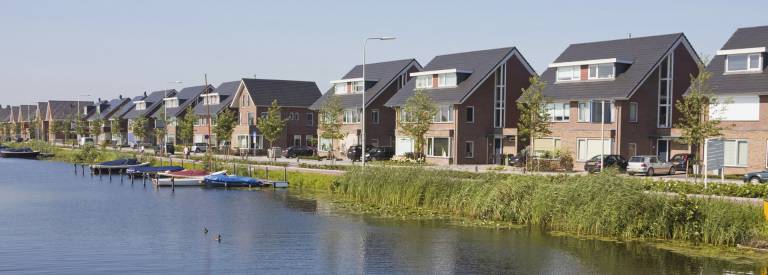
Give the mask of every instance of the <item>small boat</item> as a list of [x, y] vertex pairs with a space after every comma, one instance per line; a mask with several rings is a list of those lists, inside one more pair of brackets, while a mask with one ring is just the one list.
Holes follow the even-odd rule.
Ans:
[[147, 166], [151, 163], [148, 162], [140, 163], [135, 159], [118, 159], [111, 161], [104, 162], [97, 164], [91, 165], [90, 168], [94, 174], [113, 173], [111, 172], [120, 173], [124, 172], [128, 169], [131, 168]]
[[180, 166], [141, 166], [137, 167], [134, 167], [126, 169], [126, 174], [153, 174], [169, 172], [175, 172], [184, 170], [184, 168]]
[[209, 187], [226, 187], [224, 188], [233, 187], [260, 187], [264, 185], [264, 182], [260, 180], [248, 177], [227, 175], [225, 174], [221, 174], [219, 175], [211, 175], [204, 177], [203, 182]]
[[37, 158], [37, 157], [40, 153], [39, 151], [35, 151], [29, 148], [20, 148], [16, 149], [12, 148], [3, 148], [5, 149], [0, 149], [0, 157], [5, 158], [23, 158], [32, 159]]
[[226, 171], [221, 171], [212, 173], [208, 173], [202, 170], [182, 170], [184, 171], [168, 172], [161, 172], [157, 174], [157, 177], [152, 180], [153, 184], [158, 187], [171, 186], [203, 186], [203, 181], [205, 176], [214, 175], [221, 175], [226, 173]]

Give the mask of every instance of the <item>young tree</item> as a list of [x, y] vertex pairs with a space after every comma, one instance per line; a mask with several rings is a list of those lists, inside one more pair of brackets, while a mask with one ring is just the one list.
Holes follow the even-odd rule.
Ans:
[[10, 138], [11, 132], [11, 124], [7, 122], [3, 122], [5, 123], [2, 123], [2, 130], [3, 140], [7, 140]]
[[139, 142], [144, 142], [144, 138], [146, 137], [147, 133], [147, 118], [143, 117], [139, 117], [132, 120], [131, 130], [136, 138], [137, 138]]
[[35, 118], [35, 119], [29, 122], [29, 126], [27, 130], [29, 135], [30, 139], [40, 139], [38, 131], [39, 127], [39, 125], [43, 122], [41, 122], [40, 118]]
[[[233, 111], [227, 108], [219, 114], [215, 120], [215, 125], [210, 126], [212, 131], [216, 136], [218, 141], [222, 142], [226, 142], [230, 140], [233, 132], [237, 124], [237, 117]], [[226, 147], [228, 153], [229, 146]]]
[[76, 129], [75, 130], [77, 136], [81, 137], [85, 137], [88, 133], [89, 128], [88, 121], [84, 119], [79, 118], [75, 120]]
[[[286, 120], [281, 117], [281, 111], [279, 106], [277, 100], [274, 100], [268, 110], [266, 117], [260, 117], [257, 121], [257, 128], [268, 142], [269, 141], [270, 146], [270, 150], [274, 145], [275, 141], [279, 138], [286, 124]], [[277, 158], [277, 154], [274, 152], [272, 152], [273, 158]]]
[[21, 130], [21, 123], [15, 123], [14, 126], [14, 135], [18, 137], [19, 136], [20, 136], [22, 131]]
[[[518, 135], [529, 140], [531, 149], [525, 150], [529, 160], [535, 147], [535, 140], [551, 133], [549, 129], [549, 122], [550, 118], [546, 108], [547, 100], [542, 93], [547, 84], [537, 76], [533, 76], [529, 79], [530, 85], [528, 88], [522, 89], [522, 93], [516, 104], [520, 113], [520, 118], [518, 124]], [[530, 162], [526, 161], [526, 166]]]
[[318, 127], [321, 131], [320, 138], [331, 140], [331, 145], [329, 151], [329, 157], [335, 160], [334, 149], [334, 141], [344, 137], [344, 133], [341, 131], [343, 108], [340, 97], [337, 95], [332, 95], [328, 100], [324, 102], [319, 111], [319, 123]]
[[90, 127], [90, 132], [95, 141], [96, 144], [99, 144], [99, 137], [102, 133], [104, 122], [103, 120], [99, 118], [91, 122]]
[[164, 142], [161, 142], [165, 139], [166, 135], [166, 132], [164, 128], [155, 128], [153, 131], [153, 133], [155, 137], [159, 144], [162, 144], [162, 148], [165, 148]]
[[51, 126], [51, 131], [54, 135], [54, 139], [50, 140], [51, 142], [55, 142], [55, 137], [60, 136], [64, 136], [64, 141], [66, 144], [66, 134], [68, 130], [67, 129], [67, 121], [57, 120], [55, 122], [54, 120], [52, 127]]
[[178, 137], [186, 146], [190, 144], [194, 136], [194, 125], [198, 119], [193, 110], [190, 106], [185, 112], [185, 114], [180, 121], [177, 122], [176, 130]]
[[[680, 141], [688, 144], [692, 152], [696, 152], [707, 138], [720, 136], [723, 129], [720, 125], [720, 115], [725, 107], [718, 98], [714, 96], [713, 90], [708, 83], [712, 73], [706, 69], [705, 61], [701, 61], [698, 65], [699, 74], [696, 76], [691, 75], [691, 84], [688, 91], [682, 100], [678, 100], [674, 105], [682, 117], [676, 122], [673, 127], [681, 129], [682, 133], [680, 137]], [[700, 159], [699, 154], [694, 154], [693, 162], [697, 165]]]
[[437, 106], [432, 99], [421, 90], [416, 90], [414, 94], [408, 99], [403, 107], [403, 111], [400, 118], [399, 128], [407, 135], [414, 138], [416, 151], [414, 155], [417, 159], [421, 159], [424, 155], [425, 135], [429, 129], [438, 110]]
[[116, 119], [111, 119], [110, 122], [110, 134], [112, 138], [112, 140], [120, 140], [122, 137], [120, 124], [120, 120]]

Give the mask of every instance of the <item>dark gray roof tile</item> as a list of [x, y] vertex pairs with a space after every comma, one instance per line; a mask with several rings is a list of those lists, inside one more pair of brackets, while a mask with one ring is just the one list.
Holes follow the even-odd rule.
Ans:
[[264, 79], [249, 79], [245, 78], [241, 81], [250, 94], [252, 99], [256, 105], [267, 106], [271, 105], [273, 100], [277, 100], [279, 106], [308, 107], [318, 99], [321, 95], [320, 91], [315, 82], [305, 81], [280, 80]]
[[230, 105], [238, 88], [240, 84], [240, 81], [228, 81], [220, 84], [213, 92], [218, 93], [220, 97], [220, 102], [219, 104], [207, 106], [207, 105], [199, 104], [193, 109], [196, 115], [208, 115], [208, 109], [210, 106], [210, 111], [214, 116]]
[[[709, 83], [714, 90], [714, 94], [721, 95], [754, 94], [768, 94], [768, 72], [766, 72], [766, 54], [763, 52], [763, 71], [754, 73], [733, 73], [725, 74], [725, 62], [726, 58], [723, 54], [715, 56], [708, 65], [707, 68], [712, 74]], [[760, 27], [738, 28], [723, 47], [722, 50], [761, 47], [768, 47], [768, 26], [761, 26]]]

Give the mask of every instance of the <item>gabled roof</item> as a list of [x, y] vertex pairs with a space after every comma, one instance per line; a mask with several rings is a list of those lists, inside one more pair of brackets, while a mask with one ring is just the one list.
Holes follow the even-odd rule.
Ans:
[[[376, 84], [365, 90], [366, 98], [366, 106], [370, 105], [389, 85], [396, 82], [399, 75], [406, 72], [411, 66], [415, 66], [421, 71], [421, 65], [414, 59], [405, 59], [392, 61], [366, 64], [366, 79], [376, 79]], [[362, 94], [358, 93], [348, 94], [339, 95], [342, 106], [346, 108], [360, 107], [362, 104]], [[340, 79], [351, 79], [362, 78], [362, 65], [356, 65]], [[330, 96], [334, 95], [334, 87], [332, 86], [323, 96], [310, 106], [310, 109], [316, 110], [320, 109], [322, 105]]]
[[119, 110], [126, 104], [131, 100], [127, 98], [122, 98], [122, 96], [111, 100], [102, 105], [101, 109], [99, 113], [98, 119], [107, 120], [111, 118]]
[[135, 107], [133, 108], [122, 117], [128, 119], [132, 119], [140, 117], [150, 117], [162, 104], [163, 99], [166, 95], [170, 97], [175, 95], [176, 91], [174, 88], [170, 90], [165, 90], [155, 91], [151, 93], [142, 100], [146, 102], [146, 109], [142, 110], [136, 110]]
[[[183, 113], [188, 107], [193, 106], [198, 102], [200, 94], [211, 90], [214, 88], [210, 85], [206, 86], [201, 84], [200, 86], [196, 86], [184, 88], [180, 91], [174, 95], [169, 95], [168, 99], [169, 98], [176, 97], [179, 101], [178, 107], [169, 108], [165, 109], [167, 113], [167, 117], [177, 117]], [[155, 112], [152, 117], [157, 118], [163, 113], [161, 112]], [[164, 108], [165, 101], [161, 104], [160, 108]]]
[[82, 108], [89, 105], [93, 105], [93, 102], [85, 101], [63, 101], [53, 100], [48, 102], [50, 112], [52, 112], [47, 116], [52, 116], [52, 120], [67, 120], [76, 118], [79, 114], [82, 118]]
[[37, 106], [35, 105], [21, 105], [20, 107], [19, 105], [18, 120], [16, 121], [25, 122], [33, 121], [36, 119], [37, 111]]
[[556, 83], [556, 74], [557, 68], [551, 67], [544, 72], [541, 77], [547, 84], [543, 94], [551, 100], [605, 99], [624, 99], [629, 98], [661, 61], [663, 57], [679, 43], [683, 43], [692, 55], [699, 59], [682, 32], [672, 34], [583, 43], [569, 45], [563, 53], [556, 59], [554, 63], [572, 62], [577, 61], [615, 58], [632, 62], [624, 72], [620, 73], [612, 80], [590, 81], [586, 80]]
[[10, 116], [11, 114], [10, 121], [13, 122], [18, 122], [18, 116], [20, 107], [18, 106], [11, 106], [10, 110], [11, 110]]
[[[766, 72], [766, 65], [768, 58], [763, 52], [763, 67], [761, 72], [749, 73], [733, 73], [725, 74], [725, 65], [726, 55], [716, 55], [708, 65], [707, 68], [712, 74], [709, 84], [713, 89], [715, 94], [722, 95], [751, 94], [768, 94], [768, 72]], [[762, 47], [768, 47], [768, 26], [761, 26], [757, 27], [738, 28], [721, 49], [722, 50], [740, 49]]]
[[10, 122], [10, 113], [11, 109], [9, 108], [5, 108], [1, 106], [0, 107], [0, 123], [9, 122]]
[[228, 81], [220, 84], [213, 92], [219, 94], [220, 100], [219, 104], [209, 106], [201, 104], [197, 104], [194, 109], [195, 115], [208, 115], [208, 108], [210, 108], [210, 112], [215, 115], [224, 110], [224, 108], [228, 107], [232, 101], [236, 92], [241, 81]]
[[[449, 88], [425, 89], [424, 92], [434, 100], [437, 104], [458, 104], [462, 102], [477, 89], [482, 82], [494, 73], [494, 70], [501, 64], [513, 56], [517, 56], [526, 67], [531, 74], [536, 74], [533, 70], [515, 47], [500, 48], [435, 56], [423, 69], [424, 72], [455, 69], [459, 71], [471, 72], [467, 78], [462, 81], [455, 87]], [[413, 78], [390, 99], [385, 105], [390, 107], [401, 106], [415, 93], [415, 78]]]
[[134, 101], [140, 101], [145, 99], [146, 95], [143, 94], [130, 99], [111, 116], [110, 119], [128, 119], [124, 117], [125, 115], [132, 111], [135, 105]]
[[48, 102], [38, 102], [37, 105], [38, 116], [43, 120], [45, 120], [47, 117], [48, 106]]
[[235, 98], [240, 92], [245, 91], [249, 92], [250, 96], [255, 105], [264, 106], [270, 106], [275, 99], [280, 106], [289, 107], [308, 107], [318, 99], [321, 95], [320, 91], [315, 82], [305, 81], [282, 80], [264, 79], [251, 79], [243, 78]]

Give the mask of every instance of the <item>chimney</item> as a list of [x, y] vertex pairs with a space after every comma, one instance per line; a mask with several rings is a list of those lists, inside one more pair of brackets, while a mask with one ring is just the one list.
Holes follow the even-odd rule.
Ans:
[[123, 100], [123, 97], [121, 93], [119, 96], [120, 101], [122, 98]]
[[148, 96], [147, 95], [147, 91], [144, 91], [144, 97]]

